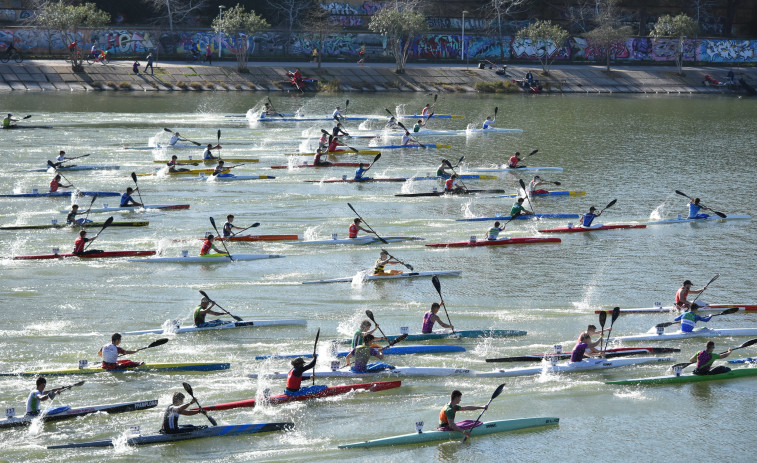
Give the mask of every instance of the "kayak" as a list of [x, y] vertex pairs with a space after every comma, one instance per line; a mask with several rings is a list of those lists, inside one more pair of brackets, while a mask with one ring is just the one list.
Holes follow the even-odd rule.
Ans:
[[[605, 350], [605, 358], [609, 358], [627, 356], [646, 354], [655, 354], [680, 352], [681, 349], [674, 348], [652, 347], [628, 347], [624, 348], [613, 348]], [[518, 356], [486, 359], [486, 362], [492, 363], [513, 362], [526, 362], [531, 361], [540, 362], [545, 359], [556, 358], [560, 360], [570, 359], [572, 352], [562, 352], [560, 353], [553, 353]]]
[[[462, 119], [465, 117], [461, 115], [445, 114], [433, 114], [433, 118], [454, 119]], [[413, 114], [415, 115], [398, 115], [397, 118], [406, 119], [413, 118], [417, 119], [422, 118], [429, 118], [429, 116], [419, 115]]]
[[[583, 196], [587, 193], [585, 191], [573, 190], [565, 190], [561, 191], [550, 191], [546, 193], [536, 194], [532, 194], [528, 196], [530, 197], [556, 196]], [[493, 196], [490, 198], [516, 198], [520, 197], [520, 194], [508, 194], [510, 195]]]
[[288, 165], [281, 165], [271, 166], [272, 169], [287, 169], [291, 167], [294, 168], [315, 168], [338, 167], [359, 167], [360, 163], [354, 162], [333, 162], [327, 165], [320, 165], [308, 164], [308, 163], [290, 166]]
[[726, 362], [731, 363], [757, 363], [757, 358], [754, 358], [750, 357], [749, 358], [739, 359], [729, 360]]
[[287, 320], [261, 320], [227, 321], [217, 324], [209, 326], [197, 327], [193, 325], [182, 327], [178, 324], [178, 321], [174, 321], [175, 324], [173, 329], [166, 330], [162, 328], [147, 330], [123, 332], [120, 334], [126, 335], [163, 334], [196, 332], [212, 330], [231, 329], [249, 327], [260, 327], [300, 325], [305, 325], [308, 323], [303, 319], [289, 319]]
[[129, 262], [152, 263], [173, 263], [192, 264], [197, 263], [201, 264], [216, 263], [226, 263], [240, 261], [250, 261], [275, 258], [283, 258], [283, 255], [259, 254], [235, 254], [231, 255], [232, 259], [227, 255], [212, 254], [204, 256], [189, 256], [163, 257], [144, 259], [129, 259]]
[[[672, 312], [677, 313], [679, 312], [677, 308], [673, 306], [667, 306], [663, 307], [661, 303], [657, 302], [653, 308], [632, 308], [620, 309], [620, 314], [641, 313], [667, 313]], [[719, 312], [729, 308], [740, 308], [739, 312], [743, 311], [747, 312], [752, 311], [757, 311], [757, 305], [729, 304], [709, 304], [699, 308], [698, 312], [708, 311], [715, 312], [715, 311]], [[613, 309], [606, 309], [604, 310], [595, 310], [596, 315], [597, 314], [603, 311], [608, 313], [612, 313]]]
[[53, 127], [51, 126], [35, 125], [21, 125], [23, 126], [16, 125], [12, 125], [7, 127], [1, 126], [0, 125], [0, 129], [6, 129], [4, 130], [15, 129], [53, 129]]
[[[464, 347], [460, 346], [442, 345], [404, 345], [402, 346], [392, 346], [383, 350], [383, 355], [398, 355], [421, 354], [450, 353], [467, 351]], [[267, 355], [255, 356], [256, 360], [294, 358], [300, 357], [305, 358], [312, 358], [312, 353], [305, 353], [301, 354], [291, 354]], [[337, 352], [333, 355], [338, 358], [347, 356], [348, 351]]]
[[[346, 238], [338, 239], [335, 234], [333, 239], [286, 242], [283, 244], [296, 245], [338, 245], [343, 244], [366, 245], [370, 244], [383, 243], [379, 237], [367, 235], [354, 238]], [[396, 242], [420, 240], [424, 240], [424, 238], [407, 236], [383, 236], [383, 240], [387, 242]]]
[[113, 192], [99, 192], [77, 191], [73, 192], [69, 191], [49, 192], [40, 193], [35, 190], [31, 193], [13, 194], [0, 194], [0, 197], [70, 197], [74, 194], [77, 196], [103, 196], [101, 197], [121, 196], [121, 193]]
[[[177, 433], [163, 434], [140, 435], [127, 438], [126, 445], [145, 445], [188, 440], [212, 437], [222, 437], [267, 432], [292, 429], [294, 425], [293, 423], [284, 422], [280, 423], [271, 423], [249, 424], [193, 427], [190, 431]], [[94, 447], [114, 447], [113, 440], [109, 440], [78, 443], [73, 443], [47, 446], [47, 449], [60, 449]]]
[[[348, 444], [339, 445], [338, 448], [342, 449], [359, 448], [368, 448], [386, 446], [416, 444], [431, 442], [446, 441], [461, 441], [461, 434], [456, 431], [433, 430], [420, 433], [414, 433], [395, 436], [391, 437]], [[470, 437], [476, 437], [491, 434], [518, 430], [537, 427], [559, 425], [559, 418], [555, 417], [541, 417], [537, 418], [525, 418], [484, 422], [470, 430]]]
[[646, 228], [646, 225], [616, 224], [618, 225], [598, 225], [589, 227], [577, 226], [572, 226], [561, 228], [546, 229], [538, 230], [541, 233], [560, 233], [583, 232], [607, 230], [618, 229]]
[[679, 376], [671, 375], [644, 378], [640, 378], [610, 381], [605, 382], [605, 384], [622, 385], [639, 385], [678, 384], [711, 381], [715, 381], [746, 377], [757, 376], [757, 368], [738, 368], [725, 373], [713, 375], [696, 375], [692, 373], [684, 373]]
[[[161, 168], [152, 173], [141, 173], [136, 175], [139, 177], [153, 176], [160, 175], [178, 176], [185, 175], [211, 174], [216, 170], [212, 168], [202, 169], [191, 169], [184, 171], [180, 171], [170, 172], [165, 168]], [[224, 173], [230, 173], [229, 168], [221, 172]]]
[[[445, 180], [449, 177], [433, 176], [418, 176], [420, 177], [398, 178], [366, 178], [362, 180], [356, 180], [353, 178], [329, 179], [319, 180], [305, 180], [304, 183], [357, 183], [380, 182], [401, 182], [427, 180]], [[468, 180], [484, 179], [488, 180], [497, 178], [497, 176], [469, 174], [470, 175], [463, 174], [458, 176], [459, 179]]]
[[[329, 151], [323, 154], [334, 155], [332, 156], [345, 154], [360, 155], [369, 155], [374, 156], [382, 153], [372, 147], [369, 148], [356, 148], [358, 152], [352, 150], [346, 149], [341, 149], [334, 151]], [[312, 152], [302, 152], [300, 153], [287, 153], [284, 155], [291, 156], [315, 156], [316, 153]]]
[[187, 372], [191, 371], [196, 372], [213, 371], [226, 370], [230, 368], [230, 363], [185, 362], [183, 363], [143, 363], [138, 366], [130, 368], [108, 369], [104, 369], [99, 366], [92, 367], [51, 370], [32, 371], [9, 373], [0, 373], [0, 377], [21, 376], [25, 377], [34, 376], [54, 376], [69, 375], [92, 374], [107, 372], [110, 373], [120, 373], [132, 371], [183, 371]]
[[[252, 158], [238, 157], [239, 158], [231, 157], [227, 158], [227, 157], [211, 159], [201, 159], [203, 158], [194, 159], [193, 160], [191, 156], [187, 159], [178, 159], [176, 163], [183, 164], [181, 163], [188, 164], [211, 163], [216, 163], [220, 160], [227, 162], [245, 162], [256, 163], [260, 160], [256, 158]], [[163, 164], [167, 164], [170, 160], [153, 160], [153, 163]]]
[[527, 215], [520, 215], [515, 217], [499, 215], [496, 215], [492, 217], [467, 218], [461, 219], [456, 219], [456, 221], [481, 221], [504, 220], [520, 220], [543, 219], [556, 219], [575, 218], [579, 218], [580, 216], [576, 214], [529, 214]]
[[[317, 398], [329, 397], [348, 393], [357, 390], [365, 390], [371, 392], [375, 392], [401, 387], [401, 381], [380, 381], [374, 382], [362, 383], [329, 387], [323, 386], [321, 390], [317, 392], [307, 393], [307, 392], [294, 395], [281, 394], [267, 397], [260, 400], [261, 404], [271, 405]], [[238, 408], [250, 408], [256, 406], [257, 399], [249, 399], [240, 401], [207, 406], [203, 406], [204, 410], [212, 411], [217, 410], [226, 410]]]
[[216, 240], [225, 241], [238, 241], [242, 242], [265, 241], [272, 241], [295, 240], [299, 239], [299, 235], [281, 234], [270, 234], [266, 235], [242, 235], [227, 237], [217, 237]]
[[[125, 212], [149, 210], [175, 210], [190, 209], [190, 204], [176, 205], [150, 205], [138, 206], [116, 207], [118, 206], [108, 207], [106, 203], [103, 208], [94, 208], [89, 210], [90, 213], [120, 212]], [[67, 214], [71, 210], [61, 210], [58, 212]]]
[[54, 169], [50, 168], [49, 166], [44, 168], [30, 169], [26, 172], [33, 172], [74, 171], [101, 170], [119, 170], [121, 166], [115, 165], [74, 165], [70, 166], [65, 166], [57, 167]]
[[[258, 115], [258, 116], [252, 118], [252, 120], [260, 122], [303, 122], [326, 121], [334, 122], [334, 118], [330, 116], [292, 117], [266, 116], [262, 117]], [[365, 116], [345, 116], [339, 119], [341, 121], [386, 121], [387, 117]]]
[[[426, 367], [391, 367], [374, 371], [362, 372], [356, 372], [344, 365], [341, 369], [333, 370], [324, 368], [315, 371], [316, 378], [332, 378], [353, 377], [376, 376], [389, 376], [434, 377], [445, 377], [458, 376], [473, 377], [477, 376], [477, 372], [473, 370], [462, 368]], [[267, 372], [262, 374], [254, 373], [247, 375], [251, 378], [256, 379], [260, 377], [268, 379], [286, 379], [288, 375], [288, 370], [280, 372], [276, 371], [272, 372]], [[311, 378], [312, 370], [303, 373], [302, 380]]]
[[[393, 145], [375, 146], [365, 147], [365, 149], [425, 149], [429, 148], [440, 149], [448, 149], [452, 146], [447, 144], [441, 144], [427, 143], [422, 145]], [[360, 147], [355, 148], [361, 151], [364, 149]]]
[[479, 373], [475, 376], [482, 377], [510, 377], [534, 375], [538, 375], [544, 372], [551, 373], [566, 373], [602, 370], [643, 364], [675, 362], [677, 360], [672, 357], [641, 357], [637, 358], [619, 358], [610, 360], [597, 358], [588, 358], [578, 362], [570, 362], [562, 364], [551, 365], [549, 363], [543, 366], [503, 370], [497, 370], [490, 372]]
[[100, 412], [111, 414], [154, 408], [158, 405], [158, 399], [153, 400], [103, 405], [99, 405], [76, 408], [72, 408], [69, 406], [62, 406], [43, 410], [41, 414], [37, 416], [30, 416], [26, 415], [15, 417], [9, 417], [4, 420], [0, 420], [0, 429], [29, 425], [34, 419], [39, 419], [45, 422], [52, 422], [75, 418]]
[[[422, 341], [444, 339], [477, 338], [497, 338], [519, 336], [526, 336], [527, 331], [513, 330], [491, 329], [493, 330], [459, 330], [454, 332], [446, 330], [439, 330], [428, 333], [418, 333], [410, 334], [404, 339], [408, 341]], [[400, 337], [400, 335], [391, 335], [386, 337], [390, 342]], [[350, 339], [344, 339], [339, 342], [343, 344], [349, 344], [353, 341]]]
[[711, 215], [710, 217], [702, 219], [691, 219], [683, 217], [679, 215], [677, 218], [664, 220], [652, 221], [648, 222], [648, 224], [661, 224], [684, 223], [705, 222], [712, 221], [735, 220], [747, 220], [751, 219], [751, 215], [729, 215], [725, 218], [720, 217], [716, 215]]
[[[67, 224], [63, 223], [59, 224], [57, 223], [32, 225], [0, 226], [0, 230], [48, 229], [54, 229], [67, 228], [74, 229], [80, 227], [86, 228], [89, 227], [102, 227], [105, 222], [88, 222], [86, 223]], [[108, 226], [113, 227], [130, 227], [149, 226], [149, 221], [134, 221], [116, 222], [114, 221]]]
[[495, 240], [473, 240], [458, 242], [427, 244], [424, 246], [431, 247], [467, 247], [490, 246], [498, 246], [516, 244], [558, 243], [560, 243], [562, 239], [556, 238], [519, 237], [517, 238], [503, 238]]
[[[462, 272], [461, 270], [454, 270], [452, 271], [422, 272], [411, 272], [387, 275], [367, 275], [362, 277], [362, 281], [377, 280], [388, 280], [408, 278], [414, 278], [432, 276], [460, 276]], [[351, 282], [356, 278], [353, 276], [326, 280], [307, 281], [301, 283], [303, 284], [317, 284], [343, 282]]]
[[678, 331], [670, 333], [652, 334], [644, 334], [632, 336], [624, 336], [611, 339], [610, 342], [615, 341], [658, 341], [676, 339], [683, 339], [701, 337], [708, 337], [723, 336], [727, 337], [738, 336], [753, 336], [757, 335], [757, 328], [718, 329], [700, 328], [690, 332], [684, 332]]
[[530, 171], [557, 171], [562, 172], [564, 168], [558, 167], [522, 167], [512, 168], [505, 166], [501, 165], [495, 168], [479, 168], [471, 169], [471, 171], [480, 172], [507, 172]]
[[236, 175], [228, 173], [224, 174], [220, 174], [216, 176], [201, 174], [196, 177], [182, 177], [182, 180], [224, 181], [256, 180], [265, 179], [275, 179], [275, 176], [261, 175]]
[[420, 193], [394, 194], [395, 197], [423, 197], [446, 196], [454, 196], [471, 194], [482, 193], [502, 193], [505, 191], [501, 189], [469, 189], [467, 190], [458, 192], [454, 192], [436, 191]]
[[78, 255], [71, 253], [39, 255], [34, 255], [16, 256], [12, 258], [15, 260], [35, 260], [54, 259], [75, 257], [83, 259], [110, 258], [145, 256], [155, 255], [157, 251], [151, 250], [146, 251], [104, 251]]

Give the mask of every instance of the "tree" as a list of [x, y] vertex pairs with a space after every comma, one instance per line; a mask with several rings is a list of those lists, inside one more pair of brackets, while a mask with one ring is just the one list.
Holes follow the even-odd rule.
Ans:
[[622, 25], [620, 12], [617, 7], [618, 0], [596, 0], [594, 21], [596, 27], [584, 35], [602, 50], [606, 57], [607, 72], [610, 72], [610, 62], [613, 55], [613, 46], [626, 38], [632, 34], [632, 27]]
[[285, 54], [289, 55], [289, 47], [292, 40], [294, 27], [299, 25], [306, 13], [313, 5], [320, 7], [314, 0], [266, 0], [267, 5], [272, 9], [276, 18], [284, 22], [286, 26], [288, 34], [288, 38], [285, 42]]
[[[110, 15], [99, 9], [92, 3], [86, 3], [79, 5], [69, 5], [60, 0], [56, 2], [46, 1], [41, 4], [34, 22], [38, 27], [61, 34], [65, 44], [76, 42], [80, 28], [98, 29], [110, 22]], [[73, 71], [81, 71], [83, 62], [86, 56], [77, 46], [69, 51]]]
[[314, 4], [306, 13], [303, 22], [302, 27], [304, 31], [312, 35], [320, 52], [318, 53], [317, 62], [317, 67], [320, 68], [324, 49], [324, 45], [325, 39], [333, 25], [330, 14], [318, 4]]
[[694, 19], [682, 13], [674, 17], [667, 15], [661, 16], [655, 24], [650, 34], [653, 38], [668, 37], [676, 37], [678, 40], [678, 50], [675, 60], [679, 75], [684, 76], [682, 69], [684, 53], [684, 47], [685, 37], [698, 34], [699, 30], [699, 25]]
[[490, 3], [496, 14], [497, 18], [497, 29], [498, 37], [497, 39], [500, 45], [500, 60], [505, 61], [504, 50], [502, 20], [502, 16], [510, 16], [525, 11], [528, 3], [533, 0], [491, 0]]
[[269, 23], [264, 19], [253, 11], [248, 13], [242, 5], [239, 4], [229, 9], [221, 16], [214, 18], [212, 25], [213, 29], [218, 33], [222, 33], [231, 38], [234, 38], [234, 52], [237, 59], [238, 67], [238, 72], [248, 72], [247, 65], [249, 42], [254, 34], [270, 27]]
[[[538, 20], [528, 26], [518, 31], [516, 35], [516, 40], [520, 41], [525, 40], [529, 40], [538, 47], [539, 60], [542, 65], [543, 73], [549, 76], [549, 65], [553, 62], [559, 51], [565, 44], [569, 37], [568, 32], [559, 25], [554, 25], [549, 21], [542, 21]], [[550, 47], [554, 50], [550, 54]]]
[[167, 19], [169, 26], [169, 30], [173, 32], [174, 23], [179, 23], [187, 19], [190, 15], [198, 13], [198, 11], [206, 6], [206, 0], [141, 0], [146, 4], [161, 15], [154, 17], [152, 22], [156, 23], [160, 23]]
[[371, 18], [369, 25], [370, 30], [378, 33], [387, 38], [387, 45], [395, 58], [397, 67], [395, 73], [404, 74], [410, 45], [415, 36], [425, 33], [429, 30], [428, 22], [423, 14], [415, 10], [415, 6], [410, 4], [398, 2], [393, 6], [388, 5], [376, 12]]

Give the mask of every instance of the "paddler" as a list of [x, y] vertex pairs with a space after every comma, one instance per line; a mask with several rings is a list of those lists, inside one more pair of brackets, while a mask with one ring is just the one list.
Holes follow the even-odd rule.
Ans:
[[172, 155], [171, 159], [167, 164], [169, 173], [174, 172], [186, 172], [190, 170], [191, 169], [185, 168], [178, 168], [178, 159], [177, 155]]
[[458, 193], [463, 192], [466, 190], [464, 187], [457, 184], [458, 174], [452, 174], [451, 177], [446, 180], [444, 186], [444, 193]]
[[363, 344], [365, 336], [369, 334], [373, 337], [373, 332], [379, 328], [378, 322], [371, 330], [371, 320], [363, 320], [360, 324], [360, 328], [355, 330], [355, 334], [352, 335], [352, 341], [351, 345], [353, 349], [362, 344]]
[[8, 112], [7, 117], [3, 118], [2, 124], [5, 129], [18, 126], [16, 124], [12, 124], [12, 122], [17, 122], [20, 120], [12, 118], [12, 114]]
[[416, 133], [420, 132], [421, 128], [422, 128], [426, 127], [427, 119], [419, 119], [413, 127], [413, 132]]
[[365, 164], [361, 162], [355, 172], [354, 181], [363, 181], [372, 179], [369, 177], [365, 177], [364, 174], [371, 168], [371, 164], [366, 167], [365, 168]]
[[[303, 393], [306, 393], [307, 387], [301, 392], [301, 388], [302, 376], [305, 371], [312, 369], [315, 365], [317, 360], [318, 354], [314, 354], [314, 358], [309, 364], [305, 365], [305, 361], [301, 356], [291, 361], [292, 368], [287, 375], [286, 387], [284, 391], [285, 395], [299, 395]], [[315, 387], [322, 388], [322, 386], [313, 386]]]
[[114, 333], [111, 338], [111, 343], [102, 347], [98, 352], [98, 356], [102, 356], [102, 369], [132, 368], [141, 365], [142, 363], [129, 360], [124, 360], [118, 361], [118, 355], [128, 355], [136, 353], [137, 351], [126, 350], [118, 346], [121, 344], [121, 334], [117, 333]]
[[711, 367], [714, 361], [719, 359], [723, 359], [729, 356], [733, 349], [729, 348], [727, 352], [720, 354], [714, 353], [715, 342], [709, 341], [706, 346], [705, 350], [699, 352], [690, 358], [688, 362], [696, 362], [697, 366], [693, 373], [696, 375], [715, 375], [729, 372], [731, 369], [725, 366], [718, 366], [712, 369]]
[[340, 142], [337, 136], [333, 135], [329, 137], [328, 150], [326, 150], [330, 153], [336, 152], [338, 146], [346, 146]]
[[263, 113], [266, 115], [274, 115], [278, 114], [277, 112], [272, 109], [274, 108], [270, 105], [271, 104], [267, 102], [265, 103], [264, 104], [264, 109]]
[[494, 222], [494, 226], [487, 231], [487, 237], [486, 239], [490, 241], [494, 241], [498, 240], [498, 237], [499, 233], [505, 228], [500, 226], [501, 225], [499, 221]]
[[[685, 280], [681, 288], [676, 292], [675, 303], [675, 307], [680, 310], [685, 310], [691, 307], [692, 303], [688, 301], [688, 296], [691, 294], [695, 295], [699, 294], [704, 291], [707, 287], [703, 287], [697, 290], [692, 290], [691, 288], [693, 284], [690, 280]], [[707, 305], [707, 304], [701, 301], [697, 304], [701, 307]]]
[[410, 146], [417, 145], [417, 142], [413, 141], [410, 135], [409, 131], [406, 130], [405, 133], [402, 138], [401, 143], [402, 146]]
[[348, 237], [351, 239], [359, 237], [357, 232], [362, 231], [366, 233], [371, 233], [370, 231], [361, 227], [360, 224], [363, 221], [359, 218], [355, 218], [350, 226], [348, 230]]
[[322, 156], [323, 157], [328, 155], [324, 153], [321, 147], [319, 147], [316, 151], [316, 153], [314, 157], [313, 164], [316, 166], [329, 166], [333, 164], [331, 162], [322, 160]]
[[52, 193], [57, 192], [59, 188], [70, 188], [74, 186], [72, 185], [64, 185], [60, 183], [61, 178], [62, 178], [60, 174], [56, 174], [54, 178], [51, 181], [49, 185], [49, 192]]
[[443, 158], [441, 165], [437, 168], [436, 175], [436, 176], [444, 178], [449, 178], [451, 174], [447, 170], [452, 170], [451, 165], [448, 160], [444, 159]]
[[200, 256], [205, 256], [209, 254], [212, 249], [216, 254], [227, 255], [228, 253], [220, 250], [215, 247], [214, 242], [214, 235], [210, 232], [206, 237], [202, 245], [200, 252]]
[[427, 103], [422, 110], [421, 115], [424, 118], [422, 119], [427, 119], [430, 117], [430, 113], [432, 108], [432, 105]]
[[579, 221], [581, 226], [586, 227], [591, 227], [593, 222], [595, 218], [599, 217], [601, 215], [602, 211], [595, 213], [596, 207], [592, 206], [587, 213], [582, 215]]
[[227, 220], [224, 224], [222, 228], [223, 237], [226, 238], [234, 235], [233, 230], [234, 229], [244, 230], [246, 228], [234, 226], [233, 223], [235, 217], [232, 213], [227, 215]]
[[212, 146], [212, 144], [208, 143], [202, 155], [204, 160], [208, 160], [217, 159], [217, 158], [213, 156], [211, 150], [221, 148], [221, 146], [217, 144], [216, 146]]
[[545, 195], [549, 193], [547, 190], [537, 188], [543, 185], [554, 185], [557, 183], [543, 180], [540, 176], [536, 175], [529, 183], [527, 189], [529, 196], [538, 195]]
[[64, 150], [60, 150], [59, 153], [58, 157], [56, 158], [56, 162], [54, 163], [55, 167], [59, 167], [64, 163], [67, 161], [66, 156], [66, 154]]
[[435, 323], [439, 323], [442, 326], [454, 330], [454, 326], [450, 324], [444, 323], [441, 319], [437, 314], [440, 309], [440, 303], [434, 302], [431, 306], [430, 311], [425, 313], [423, 319], [422, 329], [422, 333], [433, 333], [433, 328]]
[[384, 128], [386, 130], [394, 130], [402, 128], [398, 125], [396, 118], [395, 117], [395, 116], [391, 116]]
[[368, 362], [371, 356], [378, 358], [379, 360], [383, 360], [383, 355], [382, 348], [378, 348], [372, 347], [372, 343], [376, 338], [371, 334], [366, 334], [363, 338], [363, 343], [352, 349], [346, 356], [346, 365], [350, 365], [350, 360], [354, 357], [354, 364], [351, 369], [355, 372], [362, 373], [369, 371], [374, 371], [375, 368], [385, 369], [390, 366], [383, 363], [368, 365]]
[[223, 160], [219, 160], [212, 174], [212, 176], [216, 176], [223, 173], [227, 170], [229, 170], [225, 167], [225, 163]]
[[195, 415], [201, 413], [201, 409], [197, 408], [192, 410], [188, 410], [189, 406], [198, 401], [194, 397], [190, 402], [183, 404], [185, 398], [184, 394], [180, 392], [176, 392], [173, 396], [171, 405], [167, 407], [166, 411], [164, 413], [161, 431], [161, 433], [167, 434], [187, 432], [198, 428], [197, 426], [187, 425], [179, 426], [178, 422], [180, 415], [189, 416]]
[[36, 379], [36, 388], [31, 391], [26, 402], [26, 416], [36, 416], [40, 414], [40, 401], [53, 400], [57, 392], [63, 388], [54, 389], [49, 391], [44, 391], [47, 381], [43, 376]]
[[334, 137], [339, 136], [348, 136], [350, 135], [346, 132], [344, 130], [341, 122], [337, 122], [336, 126], [332, 129], [332, 134]]
[[322, 129], [321, 130], [322, 134], [319, 140], [318, 148], [322, 150], [323, 150], [327, 149], [329, 141], [329, 134], [326, 130]]
[[688, 219], [705, 219], [711, 216], [707, 214], [701, 213], [698, 212], [704, 207], [700, 205], [700, 198], [694, 198], [689, 204], [689, 212]]
[[591, 336], [587, 333], [583, 333], [574, 347], [571, 355], [570, 362], [581, 362], [584, 358], [594, 356], [591, 354], [598, 354], [602, 357], [602, 352], [598, 350], [594, 347], [589, 345], [591, 341]]
[[126, 192], [121, 196], [120, 203], [119, 207], [139, 206], [143, 206], [143, 204], [138, 202], [133, 199], [132, 195], [136, 190], [131, 187], [127, 187]]
[[185, 140], [183, 139], [182, 139], [179, 132], [174, 132], [174, 133], [170, 139], [169, 142], [169, 146], [173, 147], [181, 140]]
[[[594, 348], [602, 342], [603, 334], [608, 329], [604, 329], [598, 332], [595, 325], [589, 324], [586, 331], [584, 331], [580, 334], [577, 342], [581, 342], [581, 339], [585, 336], [583, 335], [588, 335], [589, 337], [588, 341], [585, 341], [590, 348]], [[599, 340], [592, 342], [591, 337], [599, 334]]]
[[495, 124], [496, 120], [492, 117], [491, 116], [487, 116], [484, 122], [483, 121], [482, 129], [485, 130], [492, 128], [493, 124]]
[[519, 197], [513, 205], [510, 211], [510, 218], [515, 217], [523, 215], [531, 215], [534, 213], [528, 210], [523, 207], [523, 203], [525, 200], [525, 198]]
[[199, 305], [194, 309], [193, 314], [194, 325], [197, 327], [202, 327], [215, 326], [224, 323], [222, 320], [213, 320], [208, 322], [204, 321], [207, 315], [211, 315], [220, 316], [225, 314], [222, 312], [216, 312], [211, 309], [217, 304], [206, 297], [203, 297]]
[[508, 167], [511, 168], [522, 168], [527, 166], [521, 165], [519, 166], [518, 164], [521, 160], [520, 156], [520, 152], [516, 152], [513, 156], [509, 158], [508, 163]]
[[74, 245], [73, 254], [78, 255], [96, 253], [104, 252], [101, 250], [94, 250], [96, 249], [85, 250], [86, 243], [94, 241], [98, 237], [97, 235], [91, 239], [86, 237], [88, 231], [84, 230], [80, 230], [79, 237], [75, 240]]
[[439, 416], [439, 424], [436, 430], [449, 431], [455, 431], [460, 432], [464, 435], [469, 435], [471, 429], [475, 427], [478, 422], [467, 420], [455, 423], [456, 412], [461, 411], [487, 410], [489, 405], [481, 406], [459, 406], [462, 396], [462, 392], [458, 390], [452, 390], [450, 401], [446, 406], [441, 409]]
[[340, 110], [340, 106], [336, 106], [334, 111], [332, 114], [332, 118], [339, 122], [340, 120], [341, 122], [344, 118]]
[[385, 273], [384, 267], [387, 265], [400, 264], [400, 262], [394, 259], [390, 256], [386, 250], [382, 250], [379, 257], [376, 261], [373, 273], [373, 275], [394, 275], [402, 272], [398, 270], [393, 270]]
[[677, 316], [674, 321], [681, 321], [680, 330], [683, 332], [692, 332], [694, 328], [697, 321], [708, 322], [711, 320], [712, 316], [702, 317], [696, 313], [697, 310], [700, 306], [696, 303], [692, 303], [689, 309], [685, 312]]

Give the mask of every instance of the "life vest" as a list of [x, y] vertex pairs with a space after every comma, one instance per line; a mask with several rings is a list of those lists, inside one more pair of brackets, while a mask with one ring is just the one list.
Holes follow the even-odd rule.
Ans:
[[454, 186], [454, 180], [451, 178], [450, 178], [445, 181], [445, 191], [449, 191], [453, 190]]
[[520, 160], [517, 156], [513, 156], [509, 159], [508, 163], [509, 167], [513, 168], [517, 166], [517, 164]]
[[85, 245], [88, 240], [86, 238], [80, 237], [75, 240], [73, 253], [76, 254], [83, 253]]
[[334, 139], [329, 143], [328, 147], [328, 151], [330, 152], [332, 152], [336, 151], [338, 145], [338, 141], [335, 139]]
[[489, 240], [497, 240], [499, 234], [501, 230], [497, 227], [491, 227], [487, 233], [487, 236]]
[[208, 254], [212, 247], [212, 243], [211, 241], [206, 239], [203, 244], [200, 251], [200, 256]]
[[349, 238], [357, 238], [358, 234], [358, 229], [357, 225], [353, 223], [349, 228], [348, 233]]
[[378, 258], [376, 262], [374, 269], [374, 274], [379, 274], [384, 273], [384, 270], [385, 264], [381, 263], [383, 262], [381, 258]]
[[286, 389], [293, 391], [297, 391], [301, 388], [302, 376], [298, 376], [294, 375], [295, 368], [292, 368], [289, 372], [287, 378], [286, 385]]
[[60, 184], [55, 178], [50, 182], [50, 192], [57, 192]]
[[424, 317], [422, 327], [422, 333], [431, 333], [433, 329], [434, 321], [433, 316], [434, 316], [433, 312], [429, 311], [424, 314]]

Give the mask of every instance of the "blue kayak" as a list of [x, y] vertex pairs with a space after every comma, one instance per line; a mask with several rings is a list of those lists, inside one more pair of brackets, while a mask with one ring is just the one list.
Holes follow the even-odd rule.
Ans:
[[[564, 190], [560, 191], [550, 191], [546, 193], [534, 194], [528, 195], [532, 197], [551, 196], [581, 196], [585, 195], [585, 191], [573, 190]], [[506, 195], [490, 196], [486, 198], [517, 198], [521, 196], [520, 194], [510, 194]]]
[[757, 363], [757, 358], [753, 358], [749, 358], [730, 360], [728, 360], [727, 363], [732, 363], [736, 364], [741, 363]]
[[[413, 346], [395, 346], [384, 349], [383, 354], [388, 355], [427, 354], [434, 353], [441, 353], [462, 352], [466, 350], [463, 346], [439, 345], [415, 345]], [[281, 359], [302, 357], [305, 358], [312, 358], [312, 354], [307, 353], [305, 354], [293, 354], [271, 355], [263, 355], [254, 357], [257, 360], [263, 360], [271, 358]], [[337, 352], [337, 357], [346, 357], [349, 351]]]
[[[581, 217], [577, 214], [533, 214], [529, 215], [519, 215], [512, 220], [546, 219], [569, 219], [573, 218], [577, 219]], [[455, 219], [458, 221], [481, 221], [504, 220], [509, 220], [512, 218], [509, 216], [500, 216], [475, 218]]]
[[367, 150], [390, 149], [417, 149], [430, 148], [447, 149], [451, 148], [451, 145], [445, 144], [440, 144], [428, 143], [430, 144], [416, 145], [392, 145], [378, 146], [360, 147], [356, 147], [357, 150]]
[[[44, 192], [42, 193], [38, 192], [15, 194], [0, 194], [0, 197], [70, 197], [75, 192], [67, 191], [60, 191], [58, 192]], [[115, 192], [89, 192], [77, 191], [76, 194], [80, 196], [95, 196], [93, 195], [102, 196], [121, 196], [121, 193]]]

